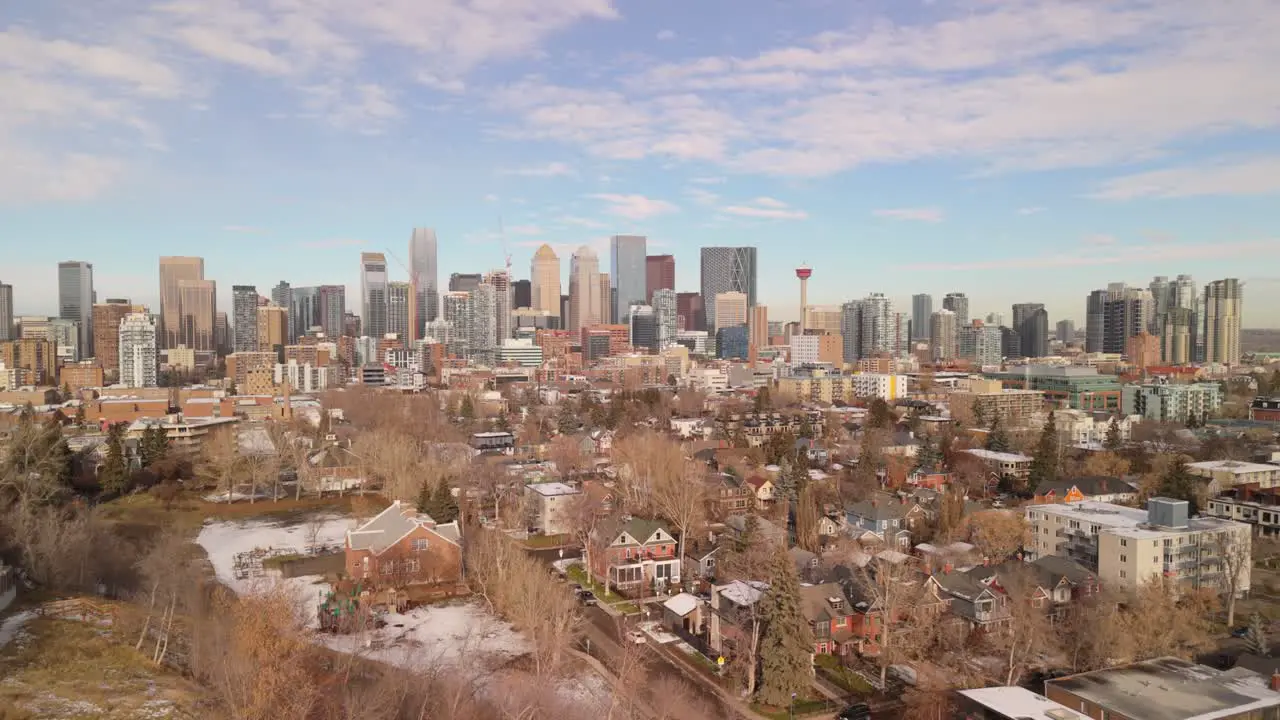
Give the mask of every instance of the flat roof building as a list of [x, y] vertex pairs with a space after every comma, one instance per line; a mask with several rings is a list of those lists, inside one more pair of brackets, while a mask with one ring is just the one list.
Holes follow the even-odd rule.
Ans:
[[1273, 687], [1274, 681], [1253, 671], [1238, 667], [1223, 671], [1177, 658], [1166, 657], [1045, 681], [1045, 694], [1051, 700], [1076, 709], [1095, 720], [1238, 720], [1275, 717], [1280, 704], [1280, 693]]

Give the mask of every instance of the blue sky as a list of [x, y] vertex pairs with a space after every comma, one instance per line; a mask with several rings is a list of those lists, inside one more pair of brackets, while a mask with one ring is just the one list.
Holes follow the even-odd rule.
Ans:
[[676, 254], [678, 289], [697, 290], [697, 247], [724, 243], [759, 246], [761, 298], [774, 319], [795, 319], [799, 294], [791, 268], [804, 261], [815, 268], [809, 302], [836, 303], [878, 290], [903, 304], [914, 292], [966, 291], [975, 314], [1004, 312], [1015, 302], [1045, 302], [1053, 319], [1082, 319], [1085, 294], [1113, 280], [1145, 285], [1153, 275], [1193, 274], [1199, 284], [1225, 276], [1246, 279], [1245, 326], [1280, 327], [1280, 10], [1275, 0], [682, 0], [116, 0], [90, 3], [30, 3], [6, 11], [0, 30], [0, 280], [14, 285], [18, 312], [54, 312], [57, 260], [93, 261], [99, 295], [156, 303], [160, 254], [202, 255], [226, 306], [231, 284], [346, 283], [354, 292], [360, 251], [389, 249], [404, 258], [412, 226], [434, 226], [441, 241], [440, 273], [485, 271], [503, 264], [499, 217], [519, 277], [538, 243], [550, 242], [563, 257], [585, 242], [604, 252], [610, 233], [646, 233], [655, 253]]

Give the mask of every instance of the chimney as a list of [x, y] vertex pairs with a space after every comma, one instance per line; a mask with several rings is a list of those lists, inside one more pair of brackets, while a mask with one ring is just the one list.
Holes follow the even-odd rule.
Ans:
[[1280, 692], [1280, 671], [1275, 671], [1274, 670], [1269, 682], [1269, 686], [1272, 691]]
[[904, 505], [907, 503], [907, 499], [905, 495], [900, 495], [900, 504]]
[[953, 568], [952, 562], [948, 562], [944, 564], [943, 569], [943, 573], [948, 575], [952, 572]]

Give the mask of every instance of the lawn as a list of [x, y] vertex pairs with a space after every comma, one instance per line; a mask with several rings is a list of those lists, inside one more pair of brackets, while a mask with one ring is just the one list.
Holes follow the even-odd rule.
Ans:
[[839, 709], [838, 704], [826, 698], [818, 698], [810, 696], [799, 697], [790, 708], [786, 707], [778, 708], [753, 702], [750, 706], [755, 713], [773, 720], [788, 720], [792, 717], [802, 717], [830, 713]]
[[[272, 519], [283, 522], [297, 520], [318, 512], [350, 515], [352, 501], [356, 496], [270, 500], [254, 502], [224, 503], [210, 503], [203, 500], [200, 492], [183, 492], [168, 508], [151, 493], [138, 492], [102, 504], [101, 508], [107, 518], [115, 522], [124, 534], [149, 537], [154, 531], [164, 527], [174, 527], [194, 534], [206, 520]], [[379, 510], [387, 504], [379, 496], [365, 495], [371, 506]]]
[[822, 677], [838, 687], [848, 692], [864, 696], [874, 695], [874, 689], [865, 679], [858, 675], [849, 668], [843, 666], [837, 657], [820, 653], [815, 659], [816, 670]]
[[138, 718], [180, 720], [211, 717], [208, 707], [201, 707], [203, 690], [171, 670], [154, 666], [147, 657], [120, 641], [104, 628], [75, 621], [39, 617], [28, 621], [17, 636], [0, 651], [0, 677], [6, 678], [0, 686], [0, 716], [17, 708], [12, 717], [50, 718], [92, 718], [106, 720], [134, 720]]
[[620, 595], [606, 590], [606, 588], [588, 577], [582, 565], [573, 565], [568, 568], [567, 574], [570, 579], [582, 587], [590, 590], [597, 599], [608, 604], [620, 612], [627, 614], [637, 614], [641, 611], [636, 605]]
[[527, 548], [535, 549], [548, 548], [555, 548], [568, 545], [571, 541], [569, 535], [544, 535], [532, 536], [524, 540], [523, 543]]

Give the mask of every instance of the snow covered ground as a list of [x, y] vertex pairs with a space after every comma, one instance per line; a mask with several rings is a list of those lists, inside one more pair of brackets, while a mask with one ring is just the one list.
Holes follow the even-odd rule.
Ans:
[[35, 611], [23, 611], [12, 615], [3, 619], [0, 623], [0, 648], [3, 648], [17, 637], [26, 623], [38, 616]]

